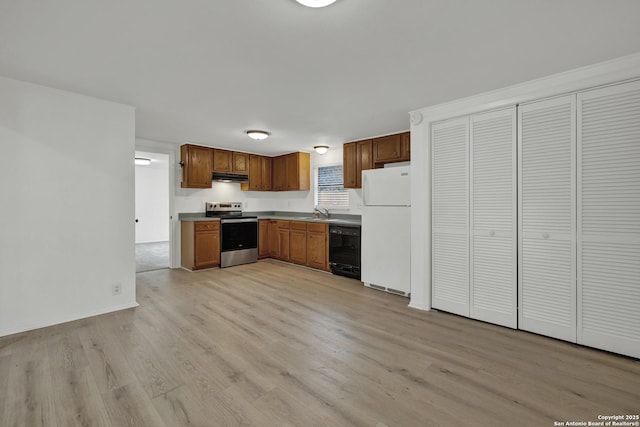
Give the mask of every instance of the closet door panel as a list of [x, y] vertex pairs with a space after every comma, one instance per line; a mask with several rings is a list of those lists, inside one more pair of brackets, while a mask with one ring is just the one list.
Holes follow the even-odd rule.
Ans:
[[470, 245], [470, 317], [481, 320], [514, 328], [517, 327], [517, 246], [516, 157], [516, 107], [504, 110], [474, 115], [470, 118], [470, 165], [471, 173], [470, 194], [471, 222]]
[[561, 339], [575, 342], [577, 326], [576, 315], [576, 198], [575, 194], [576, 154], [576, 118], [575, 95], [571, 95], [524, 105], [518, 108], [518, 156], [519, 248], [518, 295], [519, 305], [518, 324], [521, 329]]
[[432, 171], [433, 188], [432, 195], [432, 243], [433, 247], [432, 266], [432, 304], [434, 308], [462, 315], [469, 316], [469, 226], [468, 185], [469, 181], [468, 162], [469, 118], [462, 118], [432, 125], [433, 164]]
[[640, 81], [585, 92], [578, 95], [578, 343], [588, 345], [640, 358], [640, 262]]
[[522, 259], [520, 266], [520, 272], [523, 282], [520, 288], [521, 308], [521, 314], [520, 329], [526, 330], [575, 342], [576, 319], [575, 310], [575, 288], [570, 282], [576, 279], [571, 267], [574, 256], [573, 246], [571, 241], [564, 240], [524, 238], [521, 245]]

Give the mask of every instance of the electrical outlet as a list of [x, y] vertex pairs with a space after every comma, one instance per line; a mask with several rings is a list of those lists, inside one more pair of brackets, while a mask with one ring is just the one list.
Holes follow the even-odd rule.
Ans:
[[116, 283], [112, 285], [112, 295], [121, 295], [122, 290], [121, 285], [121, 283]]

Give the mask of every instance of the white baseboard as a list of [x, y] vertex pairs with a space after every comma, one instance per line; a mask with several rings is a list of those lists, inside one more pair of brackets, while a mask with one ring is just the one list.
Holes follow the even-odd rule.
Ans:
[[58, 317], [39, 322], [20, 326], [16, 328], [4, 330], [0, 330], [0, 337], [6, 336], [38, 329], [56, 325], [100, 315], [122, 310], [132, 308], [139, 306], [140, 305], [136, 302], [109, 307], [99, 310], [90, 312], [78, 313]]
[[430, 311], [431, 309], [431, 308], [421, 304], [418, 304], [412, 301], [408, 305], [409, 308], [415, 309], [423, 311]]

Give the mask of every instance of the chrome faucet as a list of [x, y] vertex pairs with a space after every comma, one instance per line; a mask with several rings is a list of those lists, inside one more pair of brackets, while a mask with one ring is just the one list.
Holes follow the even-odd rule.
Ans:
[[326, 208], [321, 210], [316, 206], [313, 211], [314, 216], [316, 216], [316, 213], [328, 219], [329, 219], [330, 215], [329, 211]]

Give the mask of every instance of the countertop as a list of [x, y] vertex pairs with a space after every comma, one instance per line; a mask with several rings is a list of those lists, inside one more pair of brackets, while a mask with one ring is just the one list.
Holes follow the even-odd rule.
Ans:
[[[290, 220], [317, 223], [324, 223], [342, 225], [361, 226], [361, 215], [336, 214], [331, 213], [329, 219], [323, 218], [312, 218], [312, 213], [300, 212], [267, 211], [251, 212], [246, 212], [245, 210], [244, 215], [254, 215], [261, 219], [267, 219]], [[179, 213], [178, 217], [180, 221], [219, 221], [219, 218], [206, 217], [205, 212], [199, 212], [195, 213]]]

